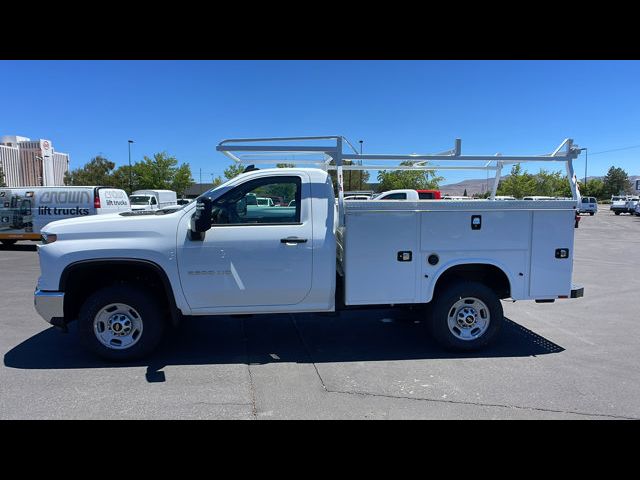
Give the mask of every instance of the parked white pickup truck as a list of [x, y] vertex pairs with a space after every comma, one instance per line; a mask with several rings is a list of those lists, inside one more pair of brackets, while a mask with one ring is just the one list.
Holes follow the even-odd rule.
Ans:
[[610, 210], [616, 215], [620, 215], [622, 213], [627, 213], [627, 202], [629, 197], [625, 195], [624, 196], [618, 195], [612, 195], [611, 200]]
[[[112, 360], [128, 360], [149, 354], [158, 344], [168, 323], [177, 324], [184, 316], [313, 312], [326, 312], [366, 306], [430, 306], [420, 312], [429, 318], [434, 337], [447, 348], [469, 350], [485, 346], [496, 336], [504, 319], [500, 299], [550, 301], [583, 295], [582, 288], [572, 287], [575, 201], [521, 201], [501, 202], [489, 200], [446, 202], [435, 200], [342, 201], [342, 188], [338, 189], [339, 204], [336, 208], [332, 179], [324, 168], [253, 169], [202, 195], [197, 201], [172, 212], [125, 213], [59, 221], [47, 224], [39, 250], [41, 273], [35, 294], [35, 308], [45, 320], [65, 330], [67, 322], [78, 320], [79, 336], [83, 344], [96, 354]], [[246, 204], [250, 196], [278, 195], [291, 207], [276, 207]], [[335, 150], [324, 147], [323, 153], [337, 159], [339, 186], [342, 182], [341, 158], [360, 158], [341, 154], [341, 137], [330, 137], [339, 143]], [[569, 139], [566, 154], [548, 157], [570, 164], [577, 154]], [[217, 149], [236, 159], [231, 146], [224, 142]], [[285, 151], [272, 146], [264, 151]]]

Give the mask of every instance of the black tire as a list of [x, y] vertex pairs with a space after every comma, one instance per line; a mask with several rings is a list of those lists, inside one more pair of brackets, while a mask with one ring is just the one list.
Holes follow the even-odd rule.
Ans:
[[[500, 300], [494, 291], [482, 283], [471, 281], [458, 280], [454, 281], [443, 287], [436, 293], [436, 297], [432, 302], [430, 325], [432, 334], [438, 343], [447, 350], [462, 351], [468, 351], [477, 350], [487, 346], [497, 335], [503, 322], [504, 316]], [[453, 308], [456, 302], [466, 298], [474, 298], [480, 300], [486, 307], [485, 315], [488, 314], [488, 325], [485, 331], [475, 338], [464, 340], [455, 335], [449, 327], [448, 316], [454, 312]], [[457, 308], [458, 313], [461, 308]], [[480, 316], [484, 315], [480, 311]], [[473, 332], [474, 328], [469, 331]]]
[[621, 212], [617, 211], [615, 213], [614, 211], [615, 215], [620, 215]]
[[[148, 291], [137, 285], [125, 284], [119, 284], [100, 289], [88, 297], [80, 309], [78, 320], [78, 331], [81, 344], [91, 352], [105, 359], [113, 361], [128, 361], [142, 358], [150, 354], [159, 344], [162, 338], [166, 324], [166, 315], [157, 299]], [[122, 304], [132, 307], [133, 311], [132, 316], [142, 323], [141, 332], [132, 345], [127, 348], [118, 349], [108, 347], [100, 341], [94, 328], [94, 320], [101, 310], [111, 304]]]
[[3, 240], [1, 241], [4, 246], [9, 246], [13, 245], [18, 241], [16, 240], [8, 239], [10, 240]]
[[594, 212], [590, 212], [590, 216], [593, 216], [594, 214]]

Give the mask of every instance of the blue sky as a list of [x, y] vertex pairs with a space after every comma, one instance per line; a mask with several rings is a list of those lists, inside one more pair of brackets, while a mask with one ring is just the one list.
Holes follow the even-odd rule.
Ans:
[[[622, 167], [631, 175], [640, 175], [640, 147], [601, 154], [597, 152], [640, 145], [640, 61], [349, 61], [0, 61], [0, 93], [3, 97], [0, 134], [51, 139], [56, 150], [71, 154], [71, 168], [77, 168], [99, 153], [121, 165], [128, 162], [127, 140], [132, 138], [132, 162], [162, 150], [189, 164], [197, 182], [201, 167], [203, 181], [211, 181], [211, 174], [220, 175], [230, 161], [215, 151], [215, 145], [224, 138], [262, 136], [325, 135], [342, 134], [355, 143], [363, 139], [365, 153], [428, 153], [451, 149], [455, 138], [462, 138], [463, 154], [541, 154], [550, 152], [568, 136], [589, 150], [588, 175], [604, 175], [611, 165]], [[481, 178], [483, 173], [471, 172], [443, 172], [448, 184], [466, 178]], [[584, 176], [584, 154], [576, 162], [578, 177]]]

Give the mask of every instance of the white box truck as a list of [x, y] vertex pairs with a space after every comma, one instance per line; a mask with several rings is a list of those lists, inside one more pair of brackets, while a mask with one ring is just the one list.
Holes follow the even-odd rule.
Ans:
[[167, 207], [178, 205], [176, 192], [169, 190], [138, 190], [133, 192], [130, 197], [131, 209], [135, 211], [145, 210], [148, 211], [158, 210]]
[[[580, 153], [569, 138], [552, 154], [534, 157], [461, 156], [459, 140], [451, 154], [407, 155], [344, 154], [342, 137], [281, 138], [221, 141], [217, 149], [235, 160], [244, 161], [240, 151], [278, 153], [289, 159], [292, 151], [322, 154], [315, 168], [247, 168], [244, 173], [199, 197], [197, 201], [174, 211], [158, 211], [140, 215], [130, 212], [103, 218], [90, 217], [53, 222], [45, 227], [39, 253], [41, 273], [34, 296], [35, 308], [46, 321], [65, 330], [69, 321], [78, 320], [78, 336], [83, 345], [101, 357], [123, 361], [147, 355], [157, 346], [168, 323], [176, 324], [187, 316], [311, 312], [326, 312], [375, 306], [413, 306], [429, 322], [434, 336], [446, 349], [471, 350], [486, 346], [496, 337], [504, 320], [501, 299], [547, 301], [583, 296], [583, 289], [572, 284], [577, 186], [571, 161]], [[526, 161], [560, 161], [567, 165], [574, 200], [505, 201], [485, 200], [446, 202], [438, 200], [343, 201], [343, 169], [379, 169], [384, 160], [406, 160], [496, 161], [496, 186], [503, 164]], [[279, 195], [288, 206], [270, 207], [247, 201], [254, 196]], [[292, 146], [285, 143], [295, 140], [334, 140], [334, 146]], [[336, 206], [332, 179], [326, 170], [336, 168], [339, 200]], [[423, 163], [415, 169], [436, 169]], [[343, 167], [344, 159], [358, 161]]]
[[0, 241], [5, 245], [10, 245], [20, 240], [41, 240], [40, 230], [43, 226], [55, 220], [83, 216], [121, 212], [130, 210], [128, 198], [124, 190], [98, 186], [60, 186], [58, 187], [30, 187], [0, 188]]

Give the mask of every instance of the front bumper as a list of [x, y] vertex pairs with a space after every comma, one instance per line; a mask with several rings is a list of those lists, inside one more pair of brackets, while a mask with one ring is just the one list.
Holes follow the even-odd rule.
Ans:
[[52, 291], [42, 291], [36, 288], [34, 295], [34, 306], [39, 315], [47, 322], [55, 325], [60, 323], [60, 322], [64, 317], [64, 312], [63, 308], [64, 302], [64, 292]]

